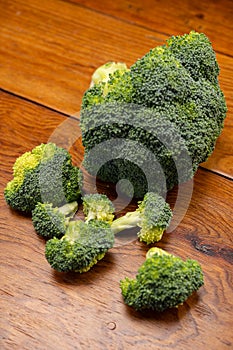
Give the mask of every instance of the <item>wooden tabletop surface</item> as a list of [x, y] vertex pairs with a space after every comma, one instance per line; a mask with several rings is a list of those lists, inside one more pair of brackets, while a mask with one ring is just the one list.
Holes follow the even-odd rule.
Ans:
[[[1, 117], [0, 150], [1, 180], [0, 223], [1, 243], [0, 284], [1, 296], [0, 349], [81, 350], [86, 349], [117, 350], [132, 349], [223, 350], [233, 349], [233, 297], [232, 293], [233, 277], [232, 265], [233, 261], [233, 202], [232, 198], [233, 186], [233, 51], [232, 47], [233, 29], [233, 2], [229, 0], [189, 0], [165, 1], [141, 0], [66, 0], [1, 0], [0, 21], [1, 25], [0, 66], [0, 113]], [[70, 117], [78, 116], [83, 93], [89, 86], [91, 75], [98, 66], [108, 61], [122, 61], [129, 65], [152, 48], [163, 43], [169, 36], [187, 33], [192, 29], [205, 33], [210, 39], [215, 50], [220, 67], [220, 84], [226, 98], [228, 109], [224, 129], [218, 140], [213, 154], [206, 163], [202, 164], [195, 176], [192, 197], [185, 215], [179, 225], [171, 232], [166, 232], [158, 246], [184, 258], [190, 257], [199, 261], [203, 268], [205, 284], [180, 307], [160, 313], [151, 312], [139, 313], [124, 304], [118, 282], [126, 276], [134, 277], [140, 264], [144, 261], [147, 247], [134, 238], [113, 248], [95, 267], [85, 274], [57, 273], [51, 269], [44, 256], [44, 241], [34, 231], [30, 217], [21, 215], [7, 207], [3, 195], [4, 186], [12, 177], [12, 165], [18, 156], [43, 142], [54, 141], [65, 147], [69, 147], [76, 165], [81, 165], [83, 154], [78, 121]], [[86, 173], [85, 188], [91, 192], [95, 184]], [[176, 195], [174, 190], [167, 196], [173, 205]], [[119, 202], [121, 213], [135, 208], [134, 202], [124, 210]], [[98, 184], [103, 191], [104, 184]]]

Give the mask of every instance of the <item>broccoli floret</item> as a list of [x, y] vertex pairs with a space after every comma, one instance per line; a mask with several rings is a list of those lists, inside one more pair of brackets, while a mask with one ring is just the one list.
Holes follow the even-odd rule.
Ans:
[[95, 72], [93, 73], [91, 82], [90, 87], [91, 87], [101, 82], [108, 82], [111, 75], [116, 71], [124, 72], [128, 70], [126, 65], [125, 63], [117, 62], [108, 62], [103, 65], [97, 68]]
[[59, 208], [57, 207], [53, 207], [51, 203], [37, 203], [35, 207], [32, 212], [32, 219], [33, 225], [37, 233], [41, 236], [49, 239], [55, 237], [60, 237], [64, 235], [70, 220], [75, 214], [78, 208], [78, 202], [70, 202]]
[[118, 63], [110, 62], [98, 68], [93, 75], [92, 78], [91, 86], [85, 93], [82, 100], [82, 109], [89, 109], [94, 106], [104, 103], [110, 103], [111, 101], [128, 102], [132, 102], [133, 88], [131, 81], [130, 73], [125, 63]]
[[139, 269], [137, 274], [136, 279], [132, 279], [126, 278], [120, 282], [120, 285], [123, 297], [126, 304], [138, 310], [150, 309], [158, 311], [162, 311], [169, 308], [176, 307], [184, 302], [192, 293], [200, 288], [203, 284], [203, 273], [201, 267], [197, 261], [189, 259], [184, 261], [180, 258], [165, 252], [161, 249], [157, 248], [152, 248], [148, 251], [146, 260]]
[[219, 67], [217, 62], [215, 53], [212, 47], [211, 43], [205, 34], [192, 31], [188, 34], [185, 34], [181, 36], [173, 36], [167, 40], [167, 45], [169, 49], [176, 59], [180, 61], [180, 62], [191, 75], [195, 80], [202, 78], [206, 79], [215, 84], [219, 83], [218, 82]]
[[13, 167], [13, 174], [14, 178], [7, 185], [4, 192], [6, 202], [14, 209], [22, 211], [29, 212], [33, 210], [38, 202], [47, 202], [59, 207], [68, 202], [76, 201], [81, 196], [82, 174], [79, 168], [72, 165], [71, 156], [67, 150], [57, 146], [53, 143], [49, 143], [47, 144], [42, 144], [34, 148], [31, 152], [27, 152], [17, 159]]
[[191, 92], [190, 90], [193, 83], [193, 80], [188, 72], [176, 58], [171, 53], [166, 46], [160, 46], [151, 50], [143, 57], [138, 60], [131, 66], [130, 71], [131, 79], [134, 90], [133, 100], [132, 102], [150, 107], [162, 106], [168, 102], [179, 102], [181, 103], [190, 96]]
[[83, 199], [83, 210], [85, 217], [85, 221], [88, 222], [91, 220], [99, 220], [108, 222], [110, 225], [113, 220], [114, 216], [114, 207], [112, 203], [106, 195], [102, 194], [90, 194], [83, 196], [82, 201]]
[[169, 206], [165, 201], [164, 198], [155, 193], [149, 192], [144, 197], [143, 201], [139, 202], [138, 208], [133, 212], [128, 212], [123, 216], [113, 221], [112, 226], [111, 224], [112, 229], [115, 234], [123, 230], [139, 226], [141, 228], [138, 234], [139, 240], [149, 244], [159, 241], [162, 237], [165, 230], [169, 225], [172, 217], [172, 212]]
[[45, 251], [45, 256], [51, 267], [58, 271], [64, 272], [73, 271], [82, 273], [87, 271], [95, 264], [102, 259], [108, 250], [113, 247], [114, 241], [114, 235], [109, 224], [103, 221], [92, 220], [87, 223], [80, 220], [76, 221], [71, 221], [68, 226], [66, 233], [60, 240], [55, 237], [48, 241], [47, 240]]
[[[122, 74], [111, 84], [112, 75], [109, 81], [109, 92], [102, 98], [101, 103], [89, 105], [83, 104], [81, 112], [81, 119], [82, 141], [85, 148], [85, 152], [83, 165], [89, 173], [105, 181], [116, 183], [121, 179], [127, 178], [134, 186], [134, 196], [141, 199], [147, 191], [155, 191], [161, 194], [164, 189], [159, 189], [160, 185], [164, 186], [164, 180], [157, 181], [161, 173], [165, 176], [167, 190], [171, 189], [176, 185], [191, 179], [194, 175], [200, 163], [205, 162], [214, 149], [217, 138], [221, 132], [227, 109], [225, 99], [218, 83], [218, 76], [219, 70], [213, 49], [207, 37], [203, 34], [192, 32], [183, 36], [170, 38], [165, 45], [153, 49], [133, 64], [130, 69]], [[147, 170], [151, 163], [151, 175]], [[89, 89], [84, 96], [84, 101], [86, 94], [92, 93]]]

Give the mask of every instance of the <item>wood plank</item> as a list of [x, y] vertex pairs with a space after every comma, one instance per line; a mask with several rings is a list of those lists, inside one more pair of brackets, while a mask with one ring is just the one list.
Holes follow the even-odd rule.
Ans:
[[[4, 1], [1, 13], [1, 32], [2, 44], [0, 48], [0, 71], [1, 87], [32, 100], [71, 115], [79, 111], [83, 93], [89, 85], [91, 75], [95, 68], [109, 60], [124, 61], [129, 65], [151, 48], [164, 42], [167, 36], [145, 28], [139, 27], [76, 5], [56, 0], [47, 1], [43, 0], [39, 2], [32, 0], [29, 4], [19, 0], [11, 1]], [[225, 124], [224, 132], [218, 141], [214, 155], [203, 166], [231, 177], [233, 176], [232, 163], [232, 111], [233, 101], [232, 90], [233, 68], [233, 58], [220, 54], [216, 54], [221, 68], [220, 83], [226, 97], [228, 106], [228, 118]], [[225, 12], [219, 10], [220, 14]], [[92, 7], [92, 2], [88, 3]]]
[[[148, 247], [134, 239], [126, 245], [120, 245], [111, 249], [102, 261], [86, 274], [74, 274], [54, 273], [44, 258], [44, 241], [35, 234], [30, 217], [23, 216], [8, 208], [2, 196], [4, 186], [11, 178], [11, 168], [15, 158], [23, 151], [30, 149], [40, 142], [54, 138], [66, 144], [67, 140], [62, 137], [58, 125], [66, 125], [64, 117], [34, 104], [6, 94], [1, 94], [1, 164], [0, 199], [1, 244], [0, 285], [2, 306], [1, 315], [1, 348], [7, 349], [88, 349], [165, 349], [200, 349], [227, 350], [233, 346], [232, 325], [232, 261], [233, 252], [231, 228], [233, 215], [232, 198], [233, 183], [222, 177], [200, 169], [195, 177], [192, 199], [186, 215], [178, 228], [171, 233], [166, 233], [158, 246], [184, 258], [191, 257], [198, 260], [202, 265], [205, 276], [205, 285], [177, 309], [172, 309], [161, 314], [136, 312], [124, 305], [119, 288], [119, 280], [126, 276], [134, 277], [139, 266], [144, 260]], [[72, 149], [75, 160], [80, 158], [79, 139]], [[168, 195], [171, 205], [175, 203], [176, 193], [175, 189]], [[128, 209], [133, 210], [135, 207], [133, 203]], [[70, 144], [75, 135], [71, 136]]]
[[180, 0], [174, 1], [170, 0], [156, 1], [147, 0], [143, 1], [137, 0], [127, 0], [111, 1], [105, 0], [101, 1], [89, 0], [69, 0], [69, 2], [75, 3], [97, 11], [114, 17], [143, 27], [158, 33], [163, 33], [168, 36], [173, 35], [179, 35], [194, 30], [206, 33], [213, 43], [215, 50], [228, 55], [232, 56], [231, 46], [228, 44], [232, 41], [233, 31], [232, 21], [233, 15], [233, 2], [230, 0], [205, 1], [193, 0], [188, 0], [184, 1]]

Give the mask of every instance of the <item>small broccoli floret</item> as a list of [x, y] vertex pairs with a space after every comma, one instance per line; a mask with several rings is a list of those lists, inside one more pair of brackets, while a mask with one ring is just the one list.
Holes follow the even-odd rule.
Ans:
[[204, 284], [202, 269], [198, 262], [194, 260], [188, 259], [184, 261], [180, 258], [165, 252], [161, 249], [157, 248], [152, 248], [148, 251], [146, 260], [139, 269], [137, 274], [136, 279], [132, 279], [126, 278], [120, 281], [120, 286], [125, 303], [130, 306], [138, 310], [150, 309], [158, 311], [163, 311], [169, 308], [176, 307], [184, 302], [192, 293], [200, 288]]
[[54, 237], [60, 237], [64, 235], [70, 220], [75, 214], [78, 208], [78, 202], [72, 202], [68, 203], [61, 207], [53, 207], [51, 203], [37, 203], [32, 213], [32, 219], [33, 225], [37, 233], [41, 236], [45, 238], [49, 238], [50, 239]]
[[110, 225], [113, 220], [114, 216], [114, 207], [112, 203], [106, 195], [102, 194], [90, 194], [83, 196], [83, 211], [85, 215], [85, 219], [87, 223], [91, 220], [99, 220], [108, 222]]
[[53, 143], [49, 143], [47, 144], [42, 144], [34, 148], [31, 152], [27, 152], [17, 159], [13, 167], [13, 172], [14, 178], [7, 185], [4, 192], [6, 202], [14, 209], [22, 211], [29, 212], [33, 210], [38, 202], [47, 202], [59, 207], [68, 202], [76, 201], [81, 196], [82, 174], [79, 168], [72, 165], [71, 156], [67, 150], [57, 146]]
[[45, 251], [45, 256], [51, 267], [58, 271], [64, 272], [73, 271], [82, 273], [87, 271], [95, 264], [102, 259], [108, 250], [113, 247], [114, 241], [114, 235], [109, 224], [106, 222], [96, 220], [92, 220], [87, 223], [80, 220], [76, 221], [71, 221], [68, 226], [66, 233], [60, 240], [55, 237], [48, 241], [47, 240]]
[[129, 212], [123, 216], [113, 221], [112, 226], [111, 224], [112, 229], [115, 234], [123, 230], [139, 226], [141, 229], [138, 234], [139, 240], [149, 244], [159, 241], [162, 237], [165, 230], [169, 225], [172, 217], [172, 212], [169, 206], [161, 196], [155, 193], [149, 192], [144, 196], [143, 201], [139, 202], [138, 209], [133, 212]]

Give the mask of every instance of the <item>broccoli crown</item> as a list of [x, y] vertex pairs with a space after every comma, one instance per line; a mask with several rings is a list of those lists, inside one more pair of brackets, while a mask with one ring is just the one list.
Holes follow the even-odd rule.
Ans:
[[14, 178], [7, 185], [4, 192], [5, 198], [8, 204], [14, 209], [22, 211], [29, 212], [33, 210], [38, 202], [46, 202], [51, 203], [55, 206], [60, 206], [67, 202], [71, 202], [77, 200], [81, 194], [82, 174], [78, 167], [72, 166], [71, 156], [67, 150], [57, 146], [53, 143], [49, 143], [47, 144], [42, 144], [36, 147], [30, 152], [25, 153], [17, 159], [13, 167], [13, 174]]
[[219, 67], [217, 62], [215, 53], [212, 47], [211, 43], [205, 34], [192, 31], [188, 34], [185, 34], [181, 36], [173, 36], [167, 40], [167, 45], [169, 49], [177, 60], [179, 60], [185, 68], [191, 75], [193, 79], [197, 80], [201, 78], [206, 79], [215, 84], [219, 83], [217, 79], [219, 72]]
[[155, 193], [149, 192], [144, 196], [143, 201], [139, 202], [138, 208], [133, 212], [129, 212], [123, 216], [113, 221], [111, 226], [114, 233], [117, 233], [123, 230], [131, 228], [138, 226], [141, 228], [138, 234], [139, 240], [149, 244], [159, 241], [162, 237], [165, 230], [169, 225], [172, 217], [172, 212], [169, 206], [161, 196]]
[[114, 241], [114, 235], [109, 224], [106, 222], [96, 220], [92, 220], [87, 223], [80, 220], [76, 221], [71, 221], [68, 226], [66, 233], [60, 240], [55, 237], [47, 241], [45, 251], [45, 256], [51, 267], [58, 271], [64, 272], [73, 271], [82, 273], [87, 271], [100, 260], [101, 260], [109, 249], [113, 247]]
[[[107, 82], [100, 82], [95, 85], [84, 94], [81, 115], [82, 142], [85, 148], [84, 166], [92, 175], [96, 175], [103, 180], [117, 183], [119, 179], [126, 178], [131, 182], [134, 188], [134, 196], [141, 199], [147, 191], [155, 191], [160, 192], [159, 187], [161, 183], [153, 180], [148, 170], [151, 164], [151, 174], [155, 173], [156, 180], [162, 172], [165, 176], [167, 189], [171, 189], [177, 184], [192, 178], [200, 164], [207, 159], [214, 149], [216, 140], [222, 129], [227, 109], [225, 99], [218, 82], [219, 67], [216, 60], [215, 53], [208, 38], [204, 34], [191, 31], [189, 34], [170, 38], [165, 45], [153, 49], [133, 64], [129, 70], [123, 72], [115, 71], [109, 78]], [[138, 142], [138, 147], [132, 142], [126, 143], [125, 140]], [[145, 153], [145, 147], [149, 152]]]
[[192, 293], [200, 288], [203, 284], [203, 275], [201, 267], [197, 261], [189, 259], [185, 261], [178, 257], [168, 254], [164, 254], [162, 250], [158, 248], [150, 248], [154, 250], [150, 255], [150, 250], [148, 256], [148, 257], [139, 269], [135, 279], [126, 278], [120, 282], [120, 286], [125, 303], [137, 310], [150, 309], [158, 311], [162, 311], [168, 308], [176, 307], [184, 302]]
[[162, 106], [168, 102], [182, 102], [189, 97], [191, 93], [190, 89], [193, 83], [193, 80], [190, 75], [180, 62], [171, 53], [166, 46], [161, 46], [153, 49], [133, 64], [130, 69], [131, 79], [134, 89], [133, 102], [151, 107]]
[[42, 237], [50, 239], [54, 237], [60, 237], [64, 235], [66, 231], [69, 221], [73, 217], [77, 210], [78, 206], [77, 202], [68, 203], [63, 206], [59, 208], [57, 207], [53, 207], [51, 203], [42, 203], [38, 202], [32, 212], [32, 219], [33, 225], [37, 233]]
[[83, 201], [83, 210], [85, 217], [86, 222], [88, 222], [91, 220], [101, 220], [110, 223], [113, 221], [115, 208], [110, 200], [106, 195], [102, 194], [87, 194], [89, 195], [84, 195], [82, 199]]

